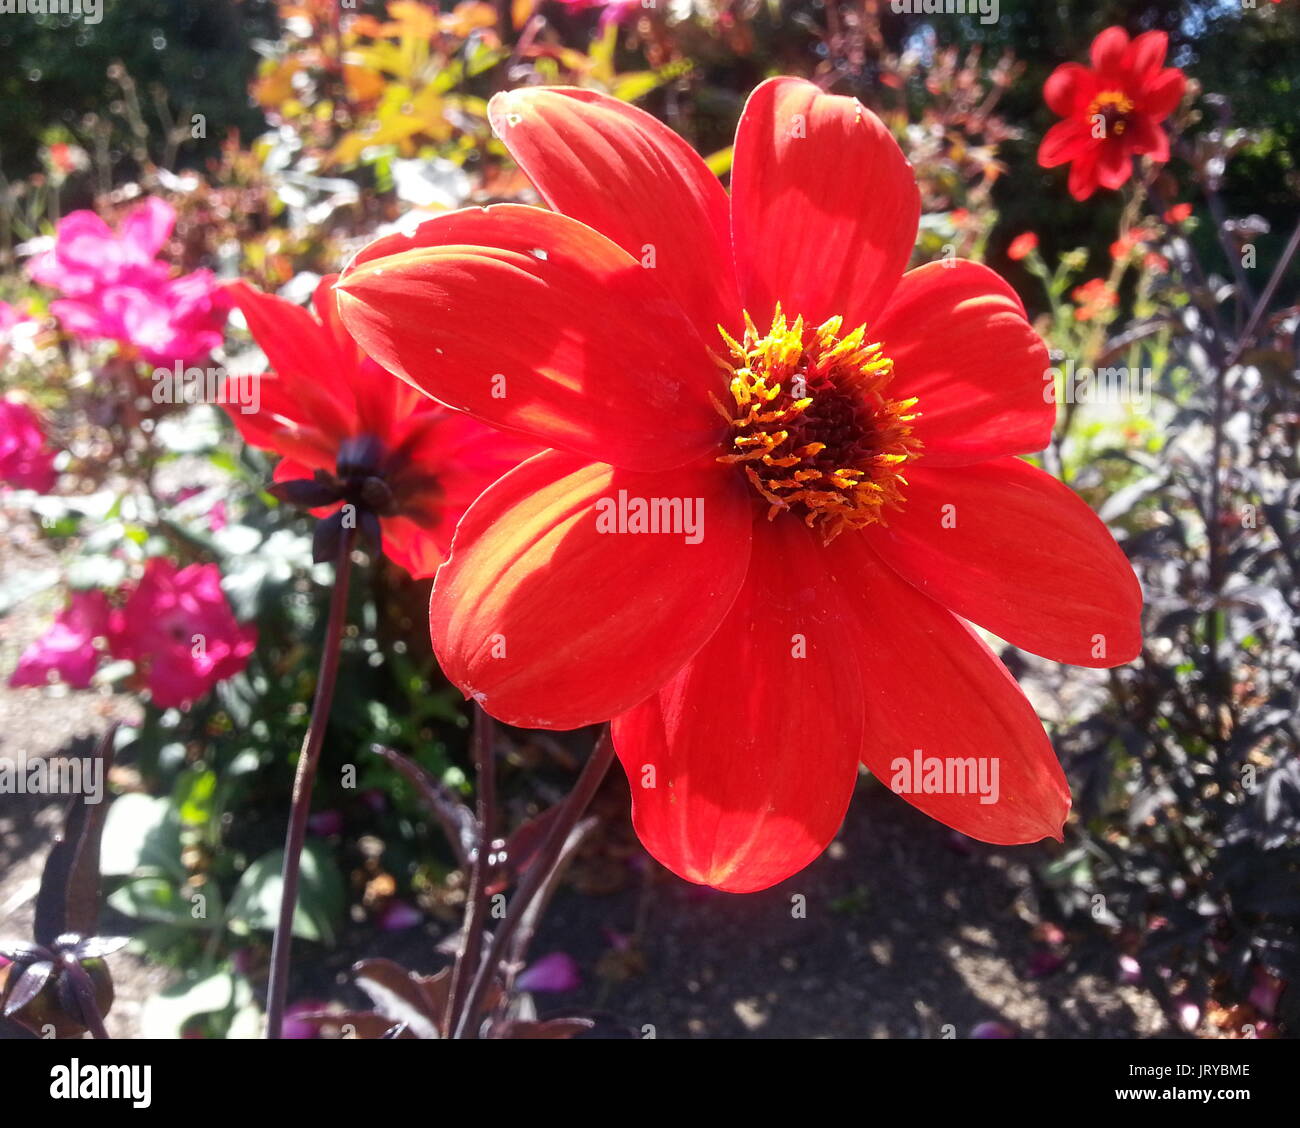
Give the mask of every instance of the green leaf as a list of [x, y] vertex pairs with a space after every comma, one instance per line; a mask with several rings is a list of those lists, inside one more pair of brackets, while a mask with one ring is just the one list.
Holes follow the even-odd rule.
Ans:
[[225, 970], [203, 977], [194, 976], [149, 997], [142, 1009], [140, 1021], [142, 1037], [153, 1039], [179, 1039], [187, 1023], [196, 1016], [233, 1011], [248, 1005], [251, 998], [251, 989], [247, 983]]
[[206, 928], [207, 917], [194, 917], [194, 903], [182, 896], [174, 882], [166, 878], [144, 877], [130, 882], [110, 895], [107, 900], [108, 905], [116, 911], [135, 919], [162, 923], [184, 928]]
[[183, 773], [176, 783], [173, 799], [178, 810], [180, 821], [184, 826], [199, 827], [206, 825], [214, 816], [215, 811], [214, 800], [217, 788], [217, 777], [215, 772], [210, 770], [190, 770]]
[[[345, 895], [343, 878], [328, 850], [318, 843], [306, 844], [302, 857], [298, 896], [292, 930], [293, 936], [330, 945], [334, 943], [338, 924], [343, 915]], [[242, 876], [231, 901], [230, 916], [243, 922], [251, 929], [273, 931], [278, 917], [282, 888], [283, 849], [266, 853], [251, 865]]]
[[109, 808], [105, 822], [101, 851], [101, 873], [108, 877], [140, 874], [171, 875], [182, 881], [187, 875], [181, 860], [180, 826], [171, 803], [167, 798], [156, 798], [138, 794], [127, 794], [117, 798]]

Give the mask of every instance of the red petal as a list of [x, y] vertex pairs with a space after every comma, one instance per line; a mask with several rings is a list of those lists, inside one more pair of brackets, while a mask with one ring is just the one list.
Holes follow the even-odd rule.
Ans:
[[1074, 118], [1056, 123], [1051, 127], [1041, 142], [1037, 156], [1039, 166], [1046, 168], [1055, 167], [1076, 158], [1092, 144], [1091, 137], [1086, 121]]
[[854, 789], [862, 723], [862, 689], [853, 655], [860, 645], [849, 623], [846, 599], [828, 572], [821, 547], [801, 524], [785, 518], [756, 527], [753, 562], [743, 589], [719, 631], [673, 680], [648, 701], [613, 721], [613, 738], [631, 786], [634, 825], [643, 844], [664, 865], [687, 880], [738, 893], [764, 889], [796, 873], [819, 855], [838, 831]]
[[1048, 474], [1018, 459], [1007, 458], [948, 471], [920, 466], [910, 472], [903, 512], [867, 532], [873, 546], [897, 571], [934, 599], [1011, 643], [1052, 660], [1090, 667], [1111, 667], [1132, 660], [1141, 649], [1141, 590], [1130, 564], [1102, 522], [1077, 494]]
[[550, 207], [596, 229], [644, 265], [653, 254], [653, 274], [693, 321], [703, 340], [714, 342], [719, 323], [734, 329], [739, 309], [731, 252], [730, 205], [721, 183], [690, 145], [652, 115], [604, 94], [586, 90], [540, 88], [495, 95], [488, 109], [493, 127]]
[[470, 505], [492, 484], [523, 461], [540, 452], [536, 445], [520, 436], [491, 428], [468, 416], [437, 407], [424, 397], [419, 398], [432, 409], [433, 419], [420, 422], [421, 416], [432, 414], [427, 410], [410, 417], [413, 433], [402, 442], [407, 461], [393, 484], [397, 504], [418, 524], [431, 530], [443, 557], [448, 553], [456, 526]]
[[1146, 115], [1138, 115], [1131, 120], [1129, 142], [1135, 152], [1148, 155], [1153, 160], [1159, 162], [1168, 161], [1170, 154], [1169, 138], [1163, 128]]
[[391, 561], [406, 571], [415, 579], [424, 579], [434, 575], [444, 560], [444, 552], [435, 531], [425, 527], [406, 516], [382, 518], [383, 552]]
[[[284, 387], [283, 409], [287, 418], [327, 435], [336, 441], [349, 434], [356, 421], [350, 394], [338, 395], [338, 389], [351, 390], [345, 381], [330, 381], [321, 377], [352, 365], [352, 359], [341, 355], [331, 334], [305, 309], [276, 296], [261, 293], [240, 280], [229, 285], [230, 295], [245, 317], [250, 331], [275, 374], [275, 383]], [[238, 423], [239, 407], [232, 405], [230, 410]], [[264, 394], [261, 409], [264, 414], [269, 408]]]
[[[858, 592], [854, 620], [859, 630], [858, 659], [862, 674], [867, 718], [861, 759], [879, 779], [925, 813], [972, 838], [996, 844], [1024, 844], [1049, 836], [1058, 838], [1070, 805], [1068, 786], [1038, 717], [1007, 670], [976, 634], [952, 614], [898, 578], [871, 553], [864, 538], [848, 534], [828, 546], [841, 584]], [[961, 793], [957, 787], [925, 792], [925, 772], [910, 782], [903, 773], [919, 751], [923, 758], [933, 758], [956, 767], [966, 764], [986, 770], [985, 783], [991, 784], [996, 763], [996, 802], [982, 802], [977, 779]]]
[[1124, 60], [1125, 67], [1134, 73], [1137, 78], [1144, 79], [1147, 75], [1163, 66], [1167, 55], [1168, 35], [1164, 31], [1152, 30], [1137, 36], [1128, 47]]
[[1091, 70], [1077, 63], [1066, 63], [1056, 68], [1044, 84], [1044, 96], [1047, 106], [1058, 116], [1069, 117], [1085, 107], [1095, 87]]
[[1162, 121], [1176, 109], [1183, 98], [1186, 88], [1186, 79], [1182, 72], [1175, 68], [1168, 68], [1159, 72], [1147, 80], [1140, 95], [1138, 108], [1143, 113], [1148, 115], [1157, 123]]
[[1113, 26], [1106, 29], [1095, 38], [1090, 49], [1091, 62], [1094, 69], [1112, 75], [1120, 69], [1130, 42], [1128, 34], [1122, 27]]
[[886, 126], [855, 99], [823, 94], [809, 81], [781, 77], [763, 83], [750, 95], [737, 130], [733, 179], [733, 235], [743, 302], [761, 328], [768, 324], [777, 301], [791, 318], [801, 315], [814, 326], [834, 315], [843, 315], [846, 330], [873, 321], [890, 296], [908, 262], [918, 229], [920, 199], [912, 169]]
[[1128, 145], [1112, 142], [1099, 145], [1099, 157], [1097, 165], [1097, 178], [1102, 187], [1112, 190], [1118, 190], [1129, 178], [1132, 172], [1132, 156]]
[[[434, 647], [446, 676], [499, 720], [522, 726], [564, 730], [606, 720], [642, 701], [672, 677], [716, 629], [736, 596], [748, 566], [752, 509], [742, 479], [713, 464], [656, 474], [634, 474], [557, 451], [547, 451], [525, 462], [486, 491], [468, 511], [457, 529], [450, 558], [437, 575], [430, 611]], [[690, 499], [703, 506], [702, 541], [692, 544], [682, 535], [600, 531], [598, 500], [617, 500], [621, 489], [632, 498]]]
[[1055, 404], [1044, 392], [1052, 387], [1045, 379], [1049, 361], [1046, 347], [1027, 321], [1017, 295], [999, 276], [983, 265], [960, 260], [930, 263], [906, 274], [873, 333], [895, 365], [889, 395], [895, 398], [918, 397], [914, 433], [925, 443], [924, 465], [951, 465], [1010, 454], [1040, 451], [1048, 444], [1056, 414]]
[[639, 471], [675, 467], [716, 448], [721, 426], [707, 391], [722, 384], [708, 350], [679, 308], [641, 266], [607, 239], [572, 219], [537, 208], [503, 205], [451, 213], [422, 224], [412, 236], [392, 236], [367, 247], [342, 277], [340, 306], [344, 322], [369, 355], [441, 402], [490, 423], [587, 456]]
[[1098, 188], [1097, 168], [1101, 145], [1094, 145], [1082, 151], [1071, 164], [1068, 183], [1070, 194], [1078, 201], [1087, 200]]

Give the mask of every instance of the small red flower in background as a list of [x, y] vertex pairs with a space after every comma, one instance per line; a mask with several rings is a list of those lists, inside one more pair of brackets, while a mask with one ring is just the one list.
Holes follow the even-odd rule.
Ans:
[[1025, 232], [1015, 238], [1010, 245], [1007, 252], [1008, 257], [1014, 261], [1021, 261], [1038, 248], [1039, 242], [1038, 236], [1032, 232]]
[[1110, 254], [1114, 260], [1125, 259], [1138, 248], [1156, 237], [1157, 232], [1142, 226], [1138, 226], [1131, 229], [1110, 245]]
[[108, 627], [109, 648], [114, 658], [133, 660], [151, 693], [153, 703], [162, 708], [184, 707], [206, 693], [213, 685], [242, 671], [256, 644], [256, 627], [238, 625], [222, 590], [220, 572], [216, 564], [195, 564], [181, 569], [164, 557], [150, 558], [142, 578], [128, 591], [124, 604], [111, 612]]
[[[384, 554], [416, 578], [431, 576], [445, 557], [459, 517], [482, 490], [538, 448], [436, 404], [368, 359], [342, 327], [333, 288], [337, 276], [325, 277], [318, 285], [313, 302], [316, 315], [279, 297], [264, 294], [241, 282], [231, 285], [231, 294], [271, 367], [258, 380], [256, 397], [232, 388], [225, 406], [247, 443], [283, 456], [274, 473], [277, 494], [290, 502], [332, 514], [317, 527], [317, 559], [333, 558], [343, 504], [355, 504], [361, 528], [382, 543]], [[246, 412], [240, 400], [258, 410]]]
[[1131, 41], [1124, 28], [1110, 27], [1097, 36], [1091, 47], [1091, 69], [1072, 62], [1058, 67], [1045, 83], [1044, 94], [1048, 107], [1064, 119], [1049, 130], [1039, 147], [1038, 162], [1046, 169], [1070, 162], [1069, 191], [1076, 200], [1086, 200], [1100, 187], [1116, 190], [1131, 177], [1133, 156], [1146, 155], [1158, 163], [1169, 159], [1169, 139], [1160, 124], [1171, 114], [1183, 97], [1187, 81], [1179, 69], [1164, 67], [1168, 43], [1166, 32], [1150, 31]]
[[54, 465], [57, 452], [49, 447], [38, 417], [29, 405], [16, 398], [0, 398], [0, 488], [9, 487], [34, 490], [39, 493], [48, 493], [57, 481], [58, 473]]
[[1166, 211], [1164, 215], [1165, 222], [1174, 225], [1184, 222], [1191, 216], [1193, 209], [1191, 204], [1187, 203], [1179, 203]]
[[[746, 103], [736, 138], [731, 197], [685, 141], [649, 114], [591, 90], [532, 88], [492, 99], [491, 123], [552, 210], [509, 205], [451, 213], [364, 249], [340, 281], [342, 317], [370, 355], [443, 402], [550, 447], [489, 487], [464, 516], [430, 602], [433, 643], [447, 676], [492, 715], [518, 726], [569, 729], [611, 718], [614, 744], [631, 784], [634, 826], [650, 853], [683, 878], [738, 893], [768, 887], [805, 867], [836, 835], [854, 790], [860, 760], [917, 808], [982, 841], [1017, 844], [1059, 834], [1070, 805], [1067, 784], [1036, 714], [1002, 663], [965, 620], [1052, 660], [1113, 667], [1139, 652], [1141, 592], [1129, 563], [1097, 517], [1071, 489], [1015, 456], [1048, 444], [1056, 410], [1044, 386], [1049, 357], [1012, 288], [984, 265], [952, 259], [905, 272], [918, 231], [920, 200], [913, 172], [887, 127], [859, 102], [786, 77], [762, 83]], [[999, 795], [926, 784], [931, 762], [997, 764]], [[895, 777], [922, 759], [912, 783]]]
[[1104, 279], [1096, 278], [1075, 288], [1070, 295], [1078, 307], [1075, 312], [1075, 318], [1080, 322], [1094, 320], [1118, 304], [1118, 295]]

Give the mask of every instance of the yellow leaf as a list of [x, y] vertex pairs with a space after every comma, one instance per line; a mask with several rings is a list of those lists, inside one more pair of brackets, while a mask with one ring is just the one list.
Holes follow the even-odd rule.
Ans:
[[727, 147], [708, 156], [705, 162], [709, 168], [715, 175], [720, 177], [727, 174], [731, 170], [734, 154], [734, 146]]
[[513, 0], [512, 7], [512, 25], [514, 29], [521, 30], [533, 14], [537, 6], [537, 0]]

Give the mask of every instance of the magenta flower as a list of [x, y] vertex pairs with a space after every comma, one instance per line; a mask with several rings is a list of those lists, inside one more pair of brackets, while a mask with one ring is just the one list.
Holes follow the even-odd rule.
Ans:
[[157, 257], [172, 232], [177, 214], [167, 202], [151, 196], [129, 212], [116, 232], [93, 211], [75, 211], [59, 222], [53, 247], [30, 262], [29, 271], [33, 280], [62, 292], [63, 298], [52, 303], [51, 309], [69, 333], [81, 340], [110, 340], [134, 347], [151, 363], [188, 362], [205, 356], [221, 343], [222, 327], [230, 305], [210, 271], [202, 270], [172, 279], [168, 264]]
[[593, 8], [603, 8], [599, 24], [602, 29], [612, 23], [619, 23], [628, 15], [642, 6], [641, 0], [556, 0], [565, 8], [573, 12], [583, 11]]
[[380, 930], [387, 932], [401, 931], [421, 924], [425, 918], [420, 911], [405, 901], [391, 900], [377, 916], [376, 923]]
[[27, 647], [21, 656], [9, 682], [11, 687], [37, 687], [49, 684], [52, 676], [72, 688], [84, 689], [88, 687], [100, 659], [95, 640], [108, 634], [109, 608], [106, 596], [99, 590], [72, 592], [68, 604], [45, 633]]
[[0, 398], [0, 484], [20, 489], [30, 489], [40, 493], [48, 493], [53, 487], [58, 475], [53, 465], [56, 453], [48, 444], [39, 420], [30, 406], [16, 399]]
[[220, 587], [220, 572], [215, 564], [193, 565], [178, 570], [172, 561], [157, 556], [148, 562], [144, 575], [121, 607], [111, 614], [108, 636], [113, 657], [132, 660], [143, 676], [155, 704], [163, 708], [188, 706], [218, 682], [242, 671], [256, 643], [256, 628], [238, 624]]
[[525, 969], [517, 978], [517, 987], [522, 991], [538, 993], [556, 993], [574, 990], [581, 985], [581, 976], [575, 960], [565, 952], [554, 952], [540, 958]]

